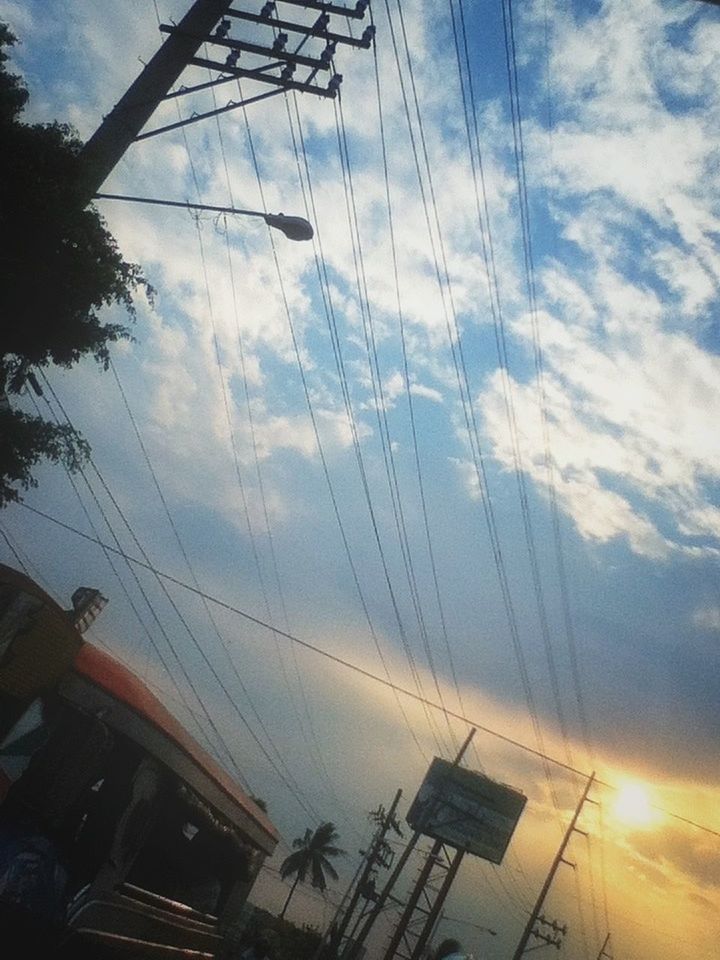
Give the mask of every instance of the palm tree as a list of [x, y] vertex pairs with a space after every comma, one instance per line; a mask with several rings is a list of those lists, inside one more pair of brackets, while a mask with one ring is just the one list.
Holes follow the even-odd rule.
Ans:
[[281, 877], [285, 879], [290, 876], [295, 875], [294, 881], [280, 915], [282, 919], [299, 882], [304, 882], [309, 871], [311, 875], [311, 885], [323, 892], [327, 887], [326, 874], [337, 881], [338, 875], [328, 858], [344, 855], [345, 851], [339, 848], [335, 844], [339, 837], [334, 824], [330, 822], [324, 822], [314, 832], [307, 828], [303, 837], [296, 838], [293, 842], [294, 851], [285, 859], [281, 866]]

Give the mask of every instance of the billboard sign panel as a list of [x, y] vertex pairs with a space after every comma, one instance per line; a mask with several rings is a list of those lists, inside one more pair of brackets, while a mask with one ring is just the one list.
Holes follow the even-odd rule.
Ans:
[[520, 791], [495, 781], [481, 773], [465, 769], [440, 758], [434, 758], [407, 815], [407, 823], [416, 831], [497, 864], [502, 860], [527, 799]]

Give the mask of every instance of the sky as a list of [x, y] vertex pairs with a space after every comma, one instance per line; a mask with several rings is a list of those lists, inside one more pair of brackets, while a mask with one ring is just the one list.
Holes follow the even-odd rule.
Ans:
[[[717, 197], [720, 10], [696, 0], [531, 0], [521, 3], [374, 1], [375, 48], [337, 47], [340, 99], [280, 95], [134, 143], [103, 186], [105, 192], [307, 216], [316, 230], [313, 243], [294, 243], [256, 219], [97, 200], [126, 259], [139, 263], [157, 293], [152, 304], [140, 293], [131, 341], [115, 346], [109, 372], [85, 361], [70, 371], [48, 370], [44, 398], [22, 397], [23, 408], [70, 420], [92, 445], [92, 464], [71, 482], [60, 466], [42, 465], [36, 488], [0, 515], [0, 561], [24, 567], [65, 606], [77, 585], [98, 587], [110, 602], [88, 637], [129, 664], [268, 809], [284, 840], [255, 889], [256, 901], [278, 911], [288, 890], [276, 874], [293, 838], [326, 819], [336, 823], [346, 855], [325, 900], [300, 891], [288, 916], [322, 925], [330, 920], [371, 834], [367, 814], [402, 790], [403, 817], [433, 756], [453, 758], [472, 726], [478, 728], [463, 763], [524, 792], [529, 800], [502, 865], [465, 858], [438, 933], [456, 933], [478, 960], [509, 957], [591, 772], [597, 776], [574, 833], [543, 912], [569, 926], [559, 956], [595, 960], [609, 931], [614, 960], [710, 960], [720, 929], [718, 693], [720, 490], [720, 202]], [[88, 138], [163, 40], [157, 24], [180, 20], [186, 0], [97, 4], [88, 0], [4, 0], [0, 12], [20, 39], [11, 60], [30, 90], [27, 120], [68, 122]], [[244, 80], [160, 104], [149, 130], [267, 89]], [[619, 802], [623, 787], [639, 784], [650, 807]], [[230, 37], [257, 40], [256, 27], [233, 21]], [[187, 86], [207, 81], [208, 71], [192, 66], [180, 80]], [[363, 23], [334, 19], [334, 29], [359, 35]], [[303, 19], [302, 10], [282, 2], [279, 16]], [[370, 947], [380, 957], [389, 920]]]

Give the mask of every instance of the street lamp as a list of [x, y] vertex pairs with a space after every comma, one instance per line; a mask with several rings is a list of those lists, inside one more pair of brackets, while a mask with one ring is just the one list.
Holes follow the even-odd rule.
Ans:
[[175, 201], [143, 197], [100, 193], [96, 193], [94, 199], [116, 200], [200, 210], [212, 212], [258, 217], [262, 218], [268, 226], [279, 230], [289, 239], [295, 241], [304, 241], [312, 239], [314, 233], [312, 225], [305, 218], [281, 214], [274, 214], [231, 207], [191, 203], [184, 201]]
[[456, 917], [448, 917], [442, 909], [438, 918], [431, 932], [431, 937], [435, 937], [442, 922], [446, 921], [451, 923], [462, 924], [472, 927], [480, 933], [486, 933], [492, 936], [497, 936], [497, 931], [489, 927], [480, 925], [475, 922]]

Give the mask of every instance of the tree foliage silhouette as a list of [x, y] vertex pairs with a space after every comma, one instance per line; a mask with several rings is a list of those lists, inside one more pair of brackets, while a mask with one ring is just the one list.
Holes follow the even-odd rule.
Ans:
[[125, 261], [98, 211], [83, 204], [83, 179], [79, 155], [82, 144], [69, 126], [61, 124], [27, 124], [20, 119], [29, 95], [19, 77], [6, 71], [7, 49], [17, 41], [5, 24], [0, 23], [0, 262], [3, 271], [0, 277], [0, 506], [21, 498], [19, 490], [36, 484], [32, 468], [43, 458], [62, 461], [71, 469], [77, 469], [89, 453], [89, 445], [66, 424], [60, 425], [17, 408], [17, 396], [30, 386], [36, 394], [42, 392], [34, 370], [53, 364], [68, 368], [88, 354], [107, 368], [109, 361], [109, 344], [131, 336], [123, 322], [108, 322], [100, 313], [106, 306], [119, 306], [127, 317], [134, 318], [133, 294], [140, 286], [153, 295], [138, 266]]
[[296, 838], [293, 842], [294, 852], [289, 855], [281, 865], [281, 877], [285, 879], [294, 875], [294, 881], [280, 915], [283, 918], [298, 884], [305, 881], [309, 873], [312, 887], [324, 891], [327, 886], [326, 874], [336, 881], [338, 875], [329, 859], [344, 855], [345, 851], [335, 845], [339, 837], [334, 824], [330, 822], [324, 822], [314, 832], [307, 828], [303, 837]]

